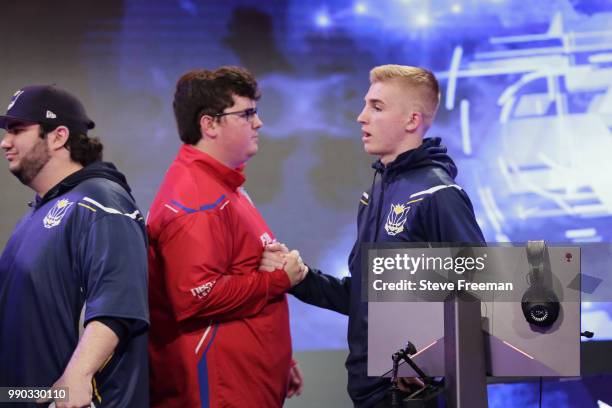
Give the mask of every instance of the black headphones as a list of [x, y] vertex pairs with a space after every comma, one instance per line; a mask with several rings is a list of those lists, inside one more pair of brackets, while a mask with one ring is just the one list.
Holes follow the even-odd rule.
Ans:
[[559, 299], [552, 289], [552, 276], [545, 241], [529, 241], [526, 248], [529, 267], [528, 281], [530, 286], [524, 294], [521, 301], [522, 311], [528, 323], [541, 327], [550, 327], [557, 320], [560, 310], [560, 306]]

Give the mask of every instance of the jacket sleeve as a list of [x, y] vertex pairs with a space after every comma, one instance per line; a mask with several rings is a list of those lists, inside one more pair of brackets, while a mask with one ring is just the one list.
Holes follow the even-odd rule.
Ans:
[[232, 250], [233, 242], [232, 231], [219, 213], [214, 211], [208, 211], [177, 218], [165, 227], [157, 244], [164, 275], [165, 283], [176, 318], [180, 321], [195, 318], [211, 318], [217, 321], [228, 321], [247, 317], [257, 314], [267, 304], [270, 299], [286, 292], [290, 286], [289, 278], [282, 269], [268, 273], [255, 270], [245, 274], [232, 274]]
[[351, 277], [345, 277], [341, 279], [325, 274], [318, 270], [309, 267], [309, 272], [304, 280], [290, 290], [290, 293], [300, 300], [306, 303], [348, 315], [349, 311], [351, 284]]
[[137, 221], [121, 214], [107, 214], [94, 221], [86, 232], [81, 235], [77, 258], [86, 305], [84, 319], [85, 323], [103, 317], [118, 318], [128, 323], [129, 335], [136, 335], [148, 329], [147, 269], [146, 237], [143, 226]]
[[483, 235], [475, 217], [472, 205], [466, 193], [462, 190], [451, 187], [436, 192], [427, 199], [420, 208], [421, 213], [419, 218], [423, 229], [425, 238], [428, 242], [459, 243], [469, 245], [485, 244]]

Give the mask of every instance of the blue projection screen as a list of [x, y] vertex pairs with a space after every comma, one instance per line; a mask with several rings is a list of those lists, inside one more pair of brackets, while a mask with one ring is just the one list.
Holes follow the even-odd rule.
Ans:
[[[98, 125], [96, 134], [105, 142], [106, 157], [127, 173], [140, 206], [146, 211], [166, 170], [179, 146], [170, 104], [176, 79], [188, 69], [233, 64], [246, 66], [257, 75], [263, 94], [259, 107], [264, 124], [259, 154], [249, 163], [247, 189], [280, 241], [300, 250], [306, 262], [338, 277], [348, 274], [346, 261], [354, 240], [356, 210], [361, 193], [369, 188], [373, 174], [370, 158], [363, 152], [356, 118], [362, 106], [371, 67], [387, 63], [426, 66], [437, 73], [443, 89], [441, 109], [430, 135], [442, 137], [459, 168], [458, 182], [469, 192], [486, 239], [492, 242], [525, 241], [539, 238], [558, 243], [609, 242], [612, 237], [612, 82], [612, 3], [606, 0], [548, 0], [528, 3], [516, 0], [478, 0], [300, 1], [294, 0], [201, 2], [190, 0], [149, 2], [132, 0], [87, 4], [73, 0], [65, 2], [70, 13], [60, 15], [52, 4], [43, 1], [12, 4], [10, 13], [2, 13], [0, 31], [9, 44], [3, 47], [0, 94], [7, 102], [14, 91], [27, 83], [55, 83], [81, 96]], [[296, 350], [346, 348], [346, 318], [291, 299], [292, 333]], [[7, 190], [0, 219], [0, 242], [3, 246], [31, 194], [5, 171], [0, 179]], [[583, 303], [583, 328], [597, 332], [595, 340], [612, 339], [611, 303]]]

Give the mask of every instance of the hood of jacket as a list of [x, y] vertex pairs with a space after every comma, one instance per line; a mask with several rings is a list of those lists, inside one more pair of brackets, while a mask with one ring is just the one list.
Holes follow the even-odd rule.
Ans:
[[52, 188], [41, 198], [37, 196], [35, 205], [36, 209], [55, 197], [59, 196], [72, 189], [87, 179], [96, 178], [104, 178], [115, 182], [121, 186], [131, 197], [131, 189], [128, 184], [126, 178], [122, 173], [118, 171], [113, 163], [97, 161], [71, 174], [64, 179]]
[[452, 159], [448, 156], [446, 147], [441, 144], [441, 137], [425, 138], [422, 144], [416, 148], [402, 153], [393, 161], [385, 165], [379, 160], [371, 165], [378, 172], [383, 173], [383, 179], [394, 175], [399, 172], [403, 172], [425, 166], [436, 166], [441, 168], [448, 173], [450, 177], [454, 179], [457, 174], [457, 168]]

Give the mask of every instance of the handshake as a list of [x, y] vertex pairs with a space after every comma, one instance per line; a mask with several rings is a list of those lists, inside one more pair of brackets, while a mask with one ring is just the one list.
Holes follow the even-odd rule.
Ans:
[[296, 250], [289, 250], [284, 244], [276, 242], [271, 244], [266, 245], [263, 253], [259, 268], [260, 271], [271, 272], [278, 269], [284, 270], [287, 274], [292, 287], [298, 284], [305, 278], [309, 271], [308, 267], [303, 262], [298, 251]]

